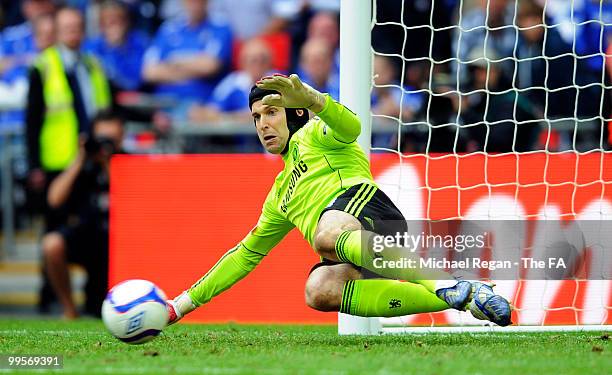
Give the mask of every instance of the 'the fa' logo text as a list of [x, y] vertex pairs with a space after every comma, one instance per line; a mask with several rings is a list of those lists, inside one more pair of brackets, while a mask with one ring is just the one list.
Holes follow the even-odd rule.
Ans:
[[401, 307], [401, 300], [395, 299], [391, 299], [389, 302], [389, 307], [390, 309], [397, 308]]
[[145, 312], [143, 311], [129, 318], [127, 328], [126, 334], [129, 334], [134, 332], [138, 330], [143, 327], [144, 316]]

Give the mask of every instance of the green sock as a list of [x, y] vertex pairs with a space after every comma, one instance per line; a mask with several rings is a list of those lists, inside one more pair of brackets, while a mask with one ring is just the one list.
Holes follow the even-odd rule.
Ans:
[[340, 311], [348, 314], [367, 317], [392, 317], [420, 313], [441, 311], [450, 308], [446, 303], [430, 292], [422, 285], [394, 280], [375, 279], [367, 280], [351, 280], [346, 282], [343, 289], [343, 294]]
[[405, 267], [391, 268], [387, 267], [383, 268], [375, 267], [376, 264], [382, 264], [374, 262], [375, 256], [384, 260], [394, 261], [400, 259], [412, 259], [416, 265], [420, 265], [420, 258], [418, 254], [410, 252], [405, 249], [398, 247], [385, 247], [383, 251], [376, 254], [372, 247], [368, 246], [362, 251], [363, 244], [367, 244], [372, 243], [369, 239], [376, 235], [375, 233], [362, 230], [346, 231], [340, 234], [336, 242], [335, 247], [336, 255], [340, 261], [353, 264], [357, 266], [363, 267], [377, 274], [387, 278], [409, 281], [423, 285], [428, 291], [434, 293], [436, 289], [437, 280], [455, 280], [451, 275], [441, 270], [423, 269], [418, 267], [412, 268]]

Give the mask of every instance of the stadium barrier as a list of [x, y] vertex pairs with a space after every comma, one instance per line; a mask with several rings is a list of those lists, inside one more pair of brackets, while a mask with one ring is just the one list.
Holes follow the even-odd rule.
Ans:
[[[223, 253], [235, 245], [255, 224], [271, 182], [283, 165], [279, 158], [256, 154], [250, 155], [118, 156], [112, 160], [111, 180], [110, 284], [133, 278], [148, 279], [158, 284], [171, 296], [178, 294], [205, 273]], [[580, 155], [572, 153], [555, 154], [535, 153], [520, 155], [406, 155], [372, 154], [372, 170], [379, 185], [397, 204], [407, 219], [477, 218], [483, 216], [494, 219], [612, 219], [611, 154], [595, 153]], [[245, 279], [188, 317], [188, 321], [209, 322], [282, 323], [336, 323], [337, 315], [313, 311], [304, 304], [303, 289], [310, 268], [319, 259], [298, 232], [294, 231]], [[584, 278], [573, 280], [507, 280], [498, 282], [498, 292], [511, 299], [516, 308], [512, 322], [521, 326], [596, 324], [610, 324], [611, 284], [609, 280], [589, 280], [588, 272], [593, 266], [587, 250], [582, 258], [585, 268]], [[462, 313], [448, 311], [390, 319], [388, 325], [443, 325], [474, 324]]]

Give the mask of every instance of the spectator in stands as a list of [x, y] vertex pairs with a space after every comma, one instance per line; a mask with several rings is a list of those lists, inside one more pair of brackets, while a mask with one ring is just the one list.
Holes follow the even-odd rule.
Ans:
[[[483, 51], [485, 50], [494, 52], [499, 58], [512, 57], [517, 37], [517, 31], [513, 23], [515, 12], [515, 2], [507, 0], [480, 0], [479, 5], [469, 11], [460, 19], [461, 23], [454, 36], [453, 56], [457, 56], [459, 60], [454, 67], [458, 72], [460, 81], [468, 82], [466, 75], [468, 68], [468, 55], [477, 50]], [[511, 87], [511, 80], [514, 74], [514, 64], [510, 59], [501, 64], [502, 74], [498, 83], [501, 87]]]
[[[25, 125], [25, 113], [24, 109], [28, 91], [28, 74], [29, 66], [26, 59], [21, 59], [1, 75], [0, 86], [0, 143], [3, 143], [2, 137], [8, 136], [3, 140], [10, 143], [4, 143], [13, 149], [23, 151], [13, 153], [12, 171], [14, 180], [20, 183], [27, 181], [28, 167], [26, 148]], [[39, 51], [51, 46], [54, 42], [55, 35], [53, 15], [45, 14], [35, 18], [32, 22], [35, 46]], [[39, 194], [37, 202], [29, 199], [27, 202], [31, 209], [41, 208], [42, 198]], [[23, 192], [21, 185], [18, 189]]]
[[76, 318], [78, 314], [72, 295], [68, 265], [73, 262], [82, 265], [87, 272], [88, 276], [85, 292], [86, 296], [85, 313], [96, 316], [100, 316], [101, 306], [107, 290], [108, 270], [109, 186], [110, 182], [109, 167], [111, 155], [121, 152], [123, 139], [123, 120], [111, 111], [102, 111], [93, 120], [91, 133], [86, 141], [81, 143], [79, 154], [72, 164], [51, 183], [48, 194], [48, 202], [51, 207], [57, 208], [64, 207], [70, 214], [67, 224], [45, 235], [42, 240], [44, 259], [50, 281], [64, 309], [64, 317], [70, 319]]
[[267, 34], [274, 34], [279, 32], [283, 32], [293, 19], [299, 13], [301, 6], [301, 1], [297, 0], [211, 0], [210, 5], [211, 15], [215, 17], [222, 17], [228, 21], [235, 35], [238, 40], [245, 40]]
[[[392, 57], [375, 54], [373, 71], [374, 81], [374, 85], [371, 96], [371, 112], [377, 116], [373, 125], [375, 129], [379, 122], [391, 119], [396, 124], [398, 119], [403, 122], [409, 122], [413, 120], [415, 114], [419, 111], [423, 101], [423, 94], [416, 92], [417, 88], [400, 82], [398, 67], [394, 62]], [[372, 139], [373, 147], [396, 148], [397, 140], [397, 133], [390, 134], [375, 134]], [[416, 137], [410, 135], [411, 140]]]
[[32, 24], [33, 20], [43, 15], [52, 13], [54, 9], [54, 2], [51, 0], [24, 0], [22, 3], [22, 13], [26, 20], [24, 23], [14, 26], [6, 28], [2, 34], [0, 50], [0, 73], [1, 73], [16, 65], [22, 65], [31, 63], [38, 51], [34, 38]]
[[436, 153], [465, 152], [465, 139], [457, 137], [458, 128], [456, 123], [457, 121], [457, 111], [459, 107], [459, 95], [456, 91], [456, 83], [455, 78], [446, 73], [434, 73], [431, 77], [431, 90], [424, 94], [424, 104], [416, 117], [426, 120], [428, 125], [426, 131], [409, 131], [415, 128], [411, 126], [405, 126], [403, 130], [409, 135], [402, 138], [402, 152], [421, 152]]
[[183, 16], [185, 16], [186, 12], [183, 6], [182, 1], [172, 0], [156, 0], [159, 4], [158, 9], [159, 17], [162, 22]]
[[[22, 108], [25, 107], [28, 90], [28, 72], [31, 61], [28, 64], [24, 59], [14, 65], [2, 74], [0, 84], [0, 107], [14, 109], [7, 111], [0, 111], [0, 117], [3, 123], [10, 123], [21, 128], [24, 121], [24, 113]], [[36, 51], [40, 52], [49, 47], [55, 43], [55, 26], [53, 16], [49, 14], [44, 14], [32, 20], [32, 26], [34, 34], [34, 43]]]
[[101, 35], [87, 43], [86, 49], [96, 56], [101, 63], [112, 85], [119, 90], [137, 90], [141, 84], [142, 59], [148, 44], [148, 37], [141, 32], [130, 30], [129, 11], [126, 5], [116, 0], [106, 0], [101, 4], [100, 17]]
[[305, 5], [312, 11], [316, 13], [323, 12], [332, 12], [336, 13], [336, 14], [340, 12], [340, 6], [341, 0], [304, 0]]
[[210, 101], [211, 95], [215, 85], [226, 68], [230, 66], [232, 49], [232, 32], [228, 25], [207, 16], [207, 0], [183, 0], [183, 4], [186, 10], [186, 15], [177, 19], [168, 20], [161, 26], [152, 44], [147, 51], [144, 58], [143, 77], [145, 81], [156, 85], [156, 93], [183, 100], [185, 110], [194, 102], [206, 103]]
[[[580, 90], [578, 97], [578, 113], [581, 118], [591, 118], [595, 116], [601, 116], [608, 117], [612, 110], [610, 86], [612, 81], [605, 71], [604, 56], [609, 45], [612, 41], [612, 4], [608, 1], [583, 0], [573, 2], [573, 13], [569, 13], [570, 19], [576, 24], [573, 42], [577, 56], [591, 56], [585, 59], [579, 59], [580, 72], [576, 76], [576, 84], [580, 86], [588, 86]], [[596, 144], [599, 144], [599, 128], [594, 135]], [[603, 103], [599, 102], [602, 95], [604, 99]], [[608, 88], [602, 89], [602, 84]]]
[[399, 79], [397, 66], [393, 62], [391, 57], [376, 54], [374, 58], [374, 85], [372, 93], [372, 113], [376, 115], [399, 118], [400, 114], [400, 107], [402, 110], [402, 115], [401, 120], [405, 122], [412, 120], [415, 113], [419, 111], [423, 101], [422, 94], [415, 92], [421, 87], [415, 87], [404, 84], [403, 89], [404, 93], [402, 99], [402, 87]]
[[309, 39], [302, 47], [300, 58], [300, 68], [299, 70], [302, 81], [307, 83], [319, 91], [327, 93], [335, 99], [339, 101], [339, 75], [333, 71], [334, 59], [334, 52], [331, 46], [324, 39]]
[[492, 50], [482, 51], [478, 48], [468, 55], [470, 81], [466, 85], [469, 91], [459, 103], [462, 107], [459, 108], [462, 126], [460, 135], [467, 138], [467, 151], [472, 152], [476, 151], [495, 152], [529, 151], [533, 149], [539, 130], [540, 124], [533, 121], [536, 117], [530, 103], [522, 96], [518, 96], [516, 91], [505, 90], [500, 84], [502, 73], [501, 63], [486, 61], [490, 59], [495, 60], [499, 58]]
[[95, 60], [90, 55], [79, 53], [84, 36], [83, 15], [76, 9], [67, 7], [59, 10], [54, 17], [57, 33], [57, 44], [47, 49], [40, 54], [29, 74], [29, 89], [26, 110], [26, 128], [30, 174], [29, 178], [31, 187], [34, 191], [42, 192], [52, 177], [70, 165], [78, 153], [78, 133], [88, 133], [90, 126], [90, 121], [97, 112], [111, 105], [111, 96], [109, 86], [103, 71]]
[[600, 76], [603, 64], [603, 58], [602, 53], [604, 54], [612, 36], [612, 5], [609, 1], [593, 0], [575, 0], [571, 2], [571, 6], [566, 2], [562, 2], [555, 10], [559, 9], [556, 14], [556, 22], [563, 24], [567, 23], [575, 25], [568, 30], [566, 42], [569, 44], [575, 44], [575, 51], [580, 56], [589, 56], [586, 60], [588, 67]]
[[232, 121], [246, 123], [251, 123], [252, 117], [249, 107], [248, 98], [251, 88], [261, 77], [271, 74], [272, 67], [271, 62], [272, 56], [267, 44], [259, 39], [252, 39], [244, 44], [240, 53], [240, 69], [229, 74], [218, 84], [213, 93], [211, 103], [206, 105], [196, 105], [190, 109], [190, 119], [195, 122]]
[[[376, 0], [376, 23], [372, 28], [372, 46], [376, 52], [398, 54], [406, 58], [418, 58], [431, 57], [438, 61], [447, 59], [456, 55], [451, 55], [451, 31], [456, 27], [456, 21], [452, 19], [458, 0], [436, 0], [400, 1]], [[431, 26], [437, 30], [430, 30]], [[462, 0], [463, 4], [468, 1]]]
[[[537, 103], [542, 109], [545, 104], [544, 99], [548, 98], [547, 116], [554, 119], [558, 118], [579, 119], [578, 126], [557, 130], [555, 126], [561, 122], [551, 122], [553, 132], [559, 132], [558, 142], [549, 142], [548, 149], [576, 149], [583, 151], [599, 148], [603, 130], [603, 137], [608, 139], [609, 129], [598, 117], [609, 117], [612, 109], [610, 91], [601, 86], [610, 87], [610, 76], [605, 73], [603, 54], [611, 36], [612, 5], [606, 2], [586, 0], [573, 2], [569, 7], [564, 3], [547, 2], [546, 9], [552, 13], [553, 20], [542, 17], [543, 9], [541, 0], [539, 5], [532, 0], [520, 2], [517, 22], [521, 27], [531, 27], [530, 30], [522, 30], [517, 49], [519, 87], [544, 86], [553, 92], [544, 93], [543, 89], [528, 90], [529, 99]], [[559, 32], [564, 30], [565, 22], [570, 24], [569, 36], [565, 40]], [[532, 27], [538, 24], [549, 24], [557, 21], [556, 27], [547, 27], [546, 33], [543, 27]], [[540, 59], [524, 60], [527, 58], [541, 55], [545, 55]]]
[[338, 13], [322, 11], [315, 14], [311, 19], [308, 25], [307, 36], [308, 39], [320, 39], [326, 41], [333, 50], [334, 62], [333, 71], [337, 74], [339, 74], [340, 61], [339, 44], [339, 26]]
[[517, 46], [517, 89], [529, 89], [519, 95], [524, 95], [526, 100], [529, 100], [536, 109], [540, 118], [574, 117], [576, 90], [573, 85], [573, 77], [576, 61], [571, 55], [572, 47], [565, 42], [555, 28], [548, 28], [545, 36], [543, 10], [541, 6], [530, 0], [525, 0], [520, 2], [517, 18], [517, 25], [522, 28]]

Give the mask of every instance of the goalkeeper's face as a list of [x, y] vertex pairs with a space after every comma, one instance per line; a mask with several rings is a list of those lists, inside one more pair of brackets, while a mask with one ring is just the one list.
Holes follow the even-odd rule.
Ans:
[[253, 103], [251, 110], [258, 136], [260, 141], [266, 150], [273, 154], [280, 154], [284, 149], [290, 134], [287, 123], [286, 113], [284, 107], [273, 106], [262, 104], [261, 100]]

